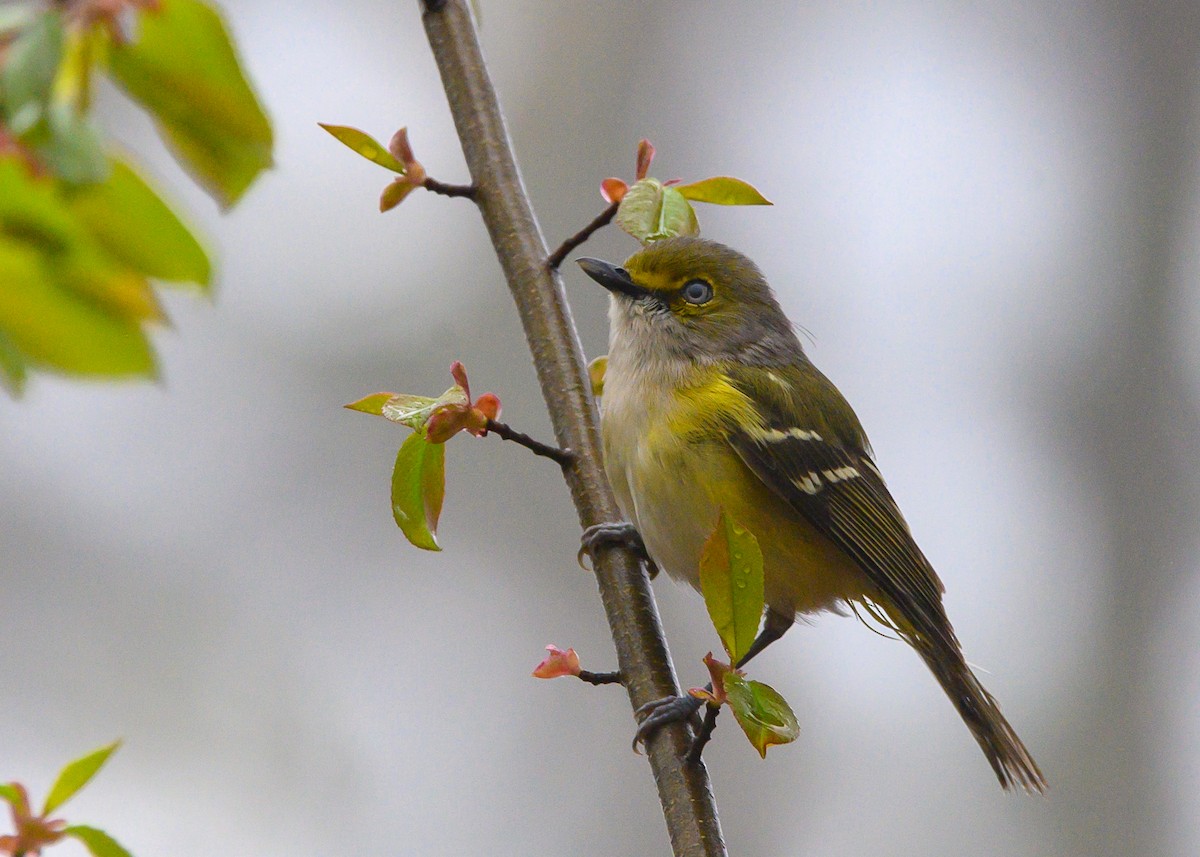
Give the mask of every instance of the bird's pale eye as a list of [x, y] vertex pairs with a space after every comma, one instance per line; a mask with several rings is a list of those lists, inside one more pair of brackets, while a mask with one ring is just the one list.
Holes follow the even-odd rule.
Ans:
[[681, 296], [685, 301], [694, 305], [701, 305], [706, 303], [713, 298], [713, 287], [707, 282], [700, 279], [694, 279], [685, 284], [681, 290]]

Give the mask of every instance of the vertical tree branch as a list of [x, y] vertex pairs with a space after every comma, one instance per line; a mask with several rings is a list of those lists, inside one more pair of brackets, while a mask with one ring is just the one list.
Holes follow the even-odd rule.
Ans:
[[[423, 0], [423, 20], [476, 191], [475, 197], [518, 309], [559, 446], [572, 450], [575, 460], [563, 470], [583, 527], [621, 519], [602, 467], [597, 418], [583, 354], [557, 270], [546, 264], [548, 252], [520, 178], [493, 86], [488, 75], [466, 0]], [[648, 579], [637, 558], [625, 549], [600, 551], [593, 566], [613, 638], [619, 664], [633, 707], [679, 691]], [[647, 749], [674, 852], [679, 857], [723, 857], [725, 850], [707, 772], [703, 765], [684, 762], [692, 734], [686, 724], [673, 724], [654, 737]]]

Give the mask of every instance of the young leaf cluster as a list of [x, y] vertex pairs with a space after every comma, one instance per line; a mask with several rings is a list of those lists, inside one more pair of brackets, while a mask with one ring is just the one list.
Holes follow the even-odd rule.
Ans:
[[151, 283], [188, 283], [207, 291], [212, 279], [211, 262], [201, 242], [133, 164], [107, 146], [89, 117], [96, 76], [105, 74], [150, 114], [177, 160], [223, 208], [233, 205], [271, 160], [272, 128], [246, 79], [220, 15], [203, 0], [74, 0], [7, 7], [0, 21], [0, 381], [17, 394], [33, 368], [72, 374], [109, 377], [154, 376], [156, 359], [146, 329], [166, 319]]
[[392, 137], [387, 148], [368, 134], [354, 127], [319, 123], [317, 124], [361, 157], [398, 175], [382, 191], [379, 202], [379, 211], [386, 212], [396, 207], [415, 189], [424, 188], [446, 196], [473, 197], [476, 192], [473, 186], [450, 185], [438, 181], [427, 175], [425, 168], [415, 157], [407, 136], [407, 128], [400, 128]]
[[14, 830], [13, 834], [0, 836], [0, 854], [16, 855], [38, 855], [44, 847], [57, 843], [66, 838], [72, 838], [82, 843], [93, 857], [130, 857], [129, 852], [103, 830], [86, 825], [68, 824], [65, 820], [50, 818], [52, 814], [74, 796], [90, 781], [118, 747], [120, 742], [115, 742], [85, 755], [69, 763], [62, 769], [47, 795], [40, 813], [33, 813], [27, 790], [18, 782], [0, 783], [0, 798], [9, 804]]
[[450, 369], [456, 383], [437, 398], [385, 392], [376, 393], [345, 406], [349, 409], [384, 417], [414, 430], [398, 451], [392, 474], [391, 497], [394, 519], [409, 542], [424, 550], [441, 551], [436, 532], [444, 498], [444, 443], [462, 430], [477, 437], [484, 437], [501, 413], [500, 399], [491, 393], [485, 393], [472, 403], [465, 367], [457, 360]]
[[717, 176], [686, 184], [680, 184], [678, 178], [664, 182], [647, 176], [656, 151], [648, 140], [643, 139], [638, 146], [635, 181], [632, 187], [619, 178], [608, 178], [601, 182], [601, 195], [607, 202], [619, 204], [614, 219], [621, 229], [645, 244], [662, 239], [684, 235], [698, 235], [700, 231], [698, 219], [691, 202], [701, 202], [724, 205], [769, 205], [773, 204], [750, 184], [740, 179], [726, 176]]

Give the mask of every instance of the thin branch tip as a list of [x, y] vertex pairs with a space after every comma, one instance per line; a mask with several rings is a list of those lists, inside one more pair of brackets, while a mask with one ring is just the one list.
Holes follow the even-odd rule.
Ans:
[[620, 671], [604, 672], [594, 672], [581, 669], [577, 677], [581, 680], [589, 684], [596, 686], [607, 684], [618, 684], [625, 685], [624, 677]]
[[448, 197], [460, 197], [475, 200], [477, 193], [477, 186], [473, 184], [469, 185], [459, 185], [444, 183], [427, 176], [422, 183], [423, 189]]
[[575, 463], [576, 457], [569, 449], [563, 449], [546, 444], [536, 440], [525, 434], [515, 430], [505, 424], [489, 418], [486, 425], [487, 431], [494, 433], [503, 439], [514, 442], [528, 449], [537, 455], [551, 459], [564, 468], [568, 467]]
[[610, 223], [615, 216], [619, 205], [619, 202], [613, 202], [599, 215], [577, 233], [566, 239], [546, 260], [546, 266], [553, 270], [557, 270], [568, 255], [575, 249], [584, 243], [594, 233]]

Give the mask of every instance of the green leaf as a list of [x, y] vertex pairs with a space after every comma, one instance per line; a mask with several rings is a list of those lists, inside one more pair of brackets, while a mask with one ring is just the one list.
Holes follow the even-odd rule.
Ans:
[[444, 497], [444, 444], [430, 444], [419, 432], [408, 437], [398, 452], [392, 478], [391, 498], [394, 518], [409, 542], [423, 550], [441, 551], [436, 539], [436, 529]]
[[679, 193], [688, 199], [693, 201], [724, 205], [773, 205], [759, 191], [747, 182], [733, 177], [717, 176], [684, 185], [675, 186]]
[[21, 31], [19, 36], [7, 49], [0, 75], [0, 89], [3, 93], [3, 104], [10, 129], [17, 135], [24, 134], [41, 119], [48, 104], [63, 51], [64, 29], [61, 13], [47, 10]]
[[354, 402], [344, 405], [346, 409], [354, 410], [372, 415], [381, 416], [383, 407], [391, 400], [397, 396], [397, 394], [386, 392], [372, 394]]
[[405, 166], [390, 153], [386, 147], [364, 132], [354, 127], [317, 123], [321, 127], [349, 148], [364, 158], [397, 173], [403, 175], [406, 170]]
[[109, 164], [97, 133], [90, 123], [68, 103], [56, 103], [49, 108], [48, 117], [49, 136], [47, 141], [36, 148], [54, 174], [69, 184], [81, 185], [103, 181], [109, 176]]
[[114, 259], [140, 273], [155, 279], [192, 282], [205, 286], [211, 283], [211, 263], [201, 243], [147, 182], [125, 162], [114, 160], [108, 180], [79, 190], [70, 197], [70, 210]]
[[694, 211], [687, 199], [673, 187], [667, 187], [655, 179], [642, 179], [634, 184], [621, 200], [615, 219], [618, 226], [644, 244], [670, 237], [699, 234], [699, 225]]
[[48, 815], [76, 794], [98, 771], [120, 745], [120, 740], [98, 749], [67, 764], [59, 774], [46, 799], [42, 815]]
[[146, 320], [165, 321], [166, 316], [148, 280], [133, 270], [114, 264], [112, 260], [93, 245], [85, 244], [77, 247], [69, 254], [52, 262], [47, 269], [51, 278], [72, 292], [86, 298], [113, 315], [126, 320], [137, 322]]
[[54, 271], [29, 244], [0, 236], [0, 330], [30, 362], [44, 364], [71, 373], [91, 375], [153, 376], [155, 372], [154, 358], [149, 343], [136, 320], [116, 316], [69, 290], [54, 275]]
[[685, 197], [675, 187], [664, 187], [658, 230], [648, 237], [648, 242], [683, 235], [698, 235], [700, 230], [695, 211]]
[[93, 827], [81, 825], [67, 826], [63, 831], [64, 835], [72, 837], [82, 842], [94, 857], [133, 857], [128, 851], [104, 831]]
[[761, 757], [765, 758], [767, 748], [772, 745], [790, 743], [799, 736], [799, 725], [790, 707], [780, 694], [766, 684], [746, 679], [732, 670], [725, 674], [723, 682], [729, 705], [739, 725]]
[[25, 362], [21, 355], [7, 335], [0, 331], [0, 380], [13, 396], [19, 396], [23, 390], [26, 381], [27, 373]]
[[699, 569], [701, 589], [711, 619], [732, 662], [736, 664], [746, 653], [757, 634], [764, 607], [764, 582], [763, 557], [756, 537], [721, 510], [715, 529], [703, 545]]
[[242, 69], [221, 16], [213, 8], [199, 0], [160, 0], [156, 7], [139, 14], [140, 32], [132, 42], [112, 45], [109, 72], [128, 93], [154, 115], [160, 131], [180, 161], [196, 180], [223, 207], [233, 206], [263, 169], [272, 165], [272, 128]]
[[382, 415], [392, 421], [401, 423], [422, 432], [431, 415], [437, 410], [445, 406], [469, 406], [470, 402], [465, 390], [456, 384], [434, 400], [426, 397], [403, 394], [397, 394], [382, 407]]
[[[37, 252], [46, 271], [45, 277], [54, 284], [84, 297], [117, 316], [130, 320], [163, 319], [163, 313], [153, 292], [144, 276], [113, 257], [90, 232], [89, 225], [59, 194], [60, 182], [30, 176], [24, 166], [13, 159], [0, 160], [0, 233], [9, 237], [12, 243]], [[119, 216], [106, 220], [101, 212], [96, 225], [102, 233], [125, 228]], [[92, 189], [75, 189], [86, 198]]]
[[22, 796], [20, 791], [15, 784], [9, 783], [0, 783], [0, 798], [14, 806], [21, 802]]
[[86, 235], [56, 191], [55, 183], [47, 178], [35, 178], [16, 157], [0, 158], [0, 233], [16, 236], [48, 253], [64, 253], [86, 239]]

